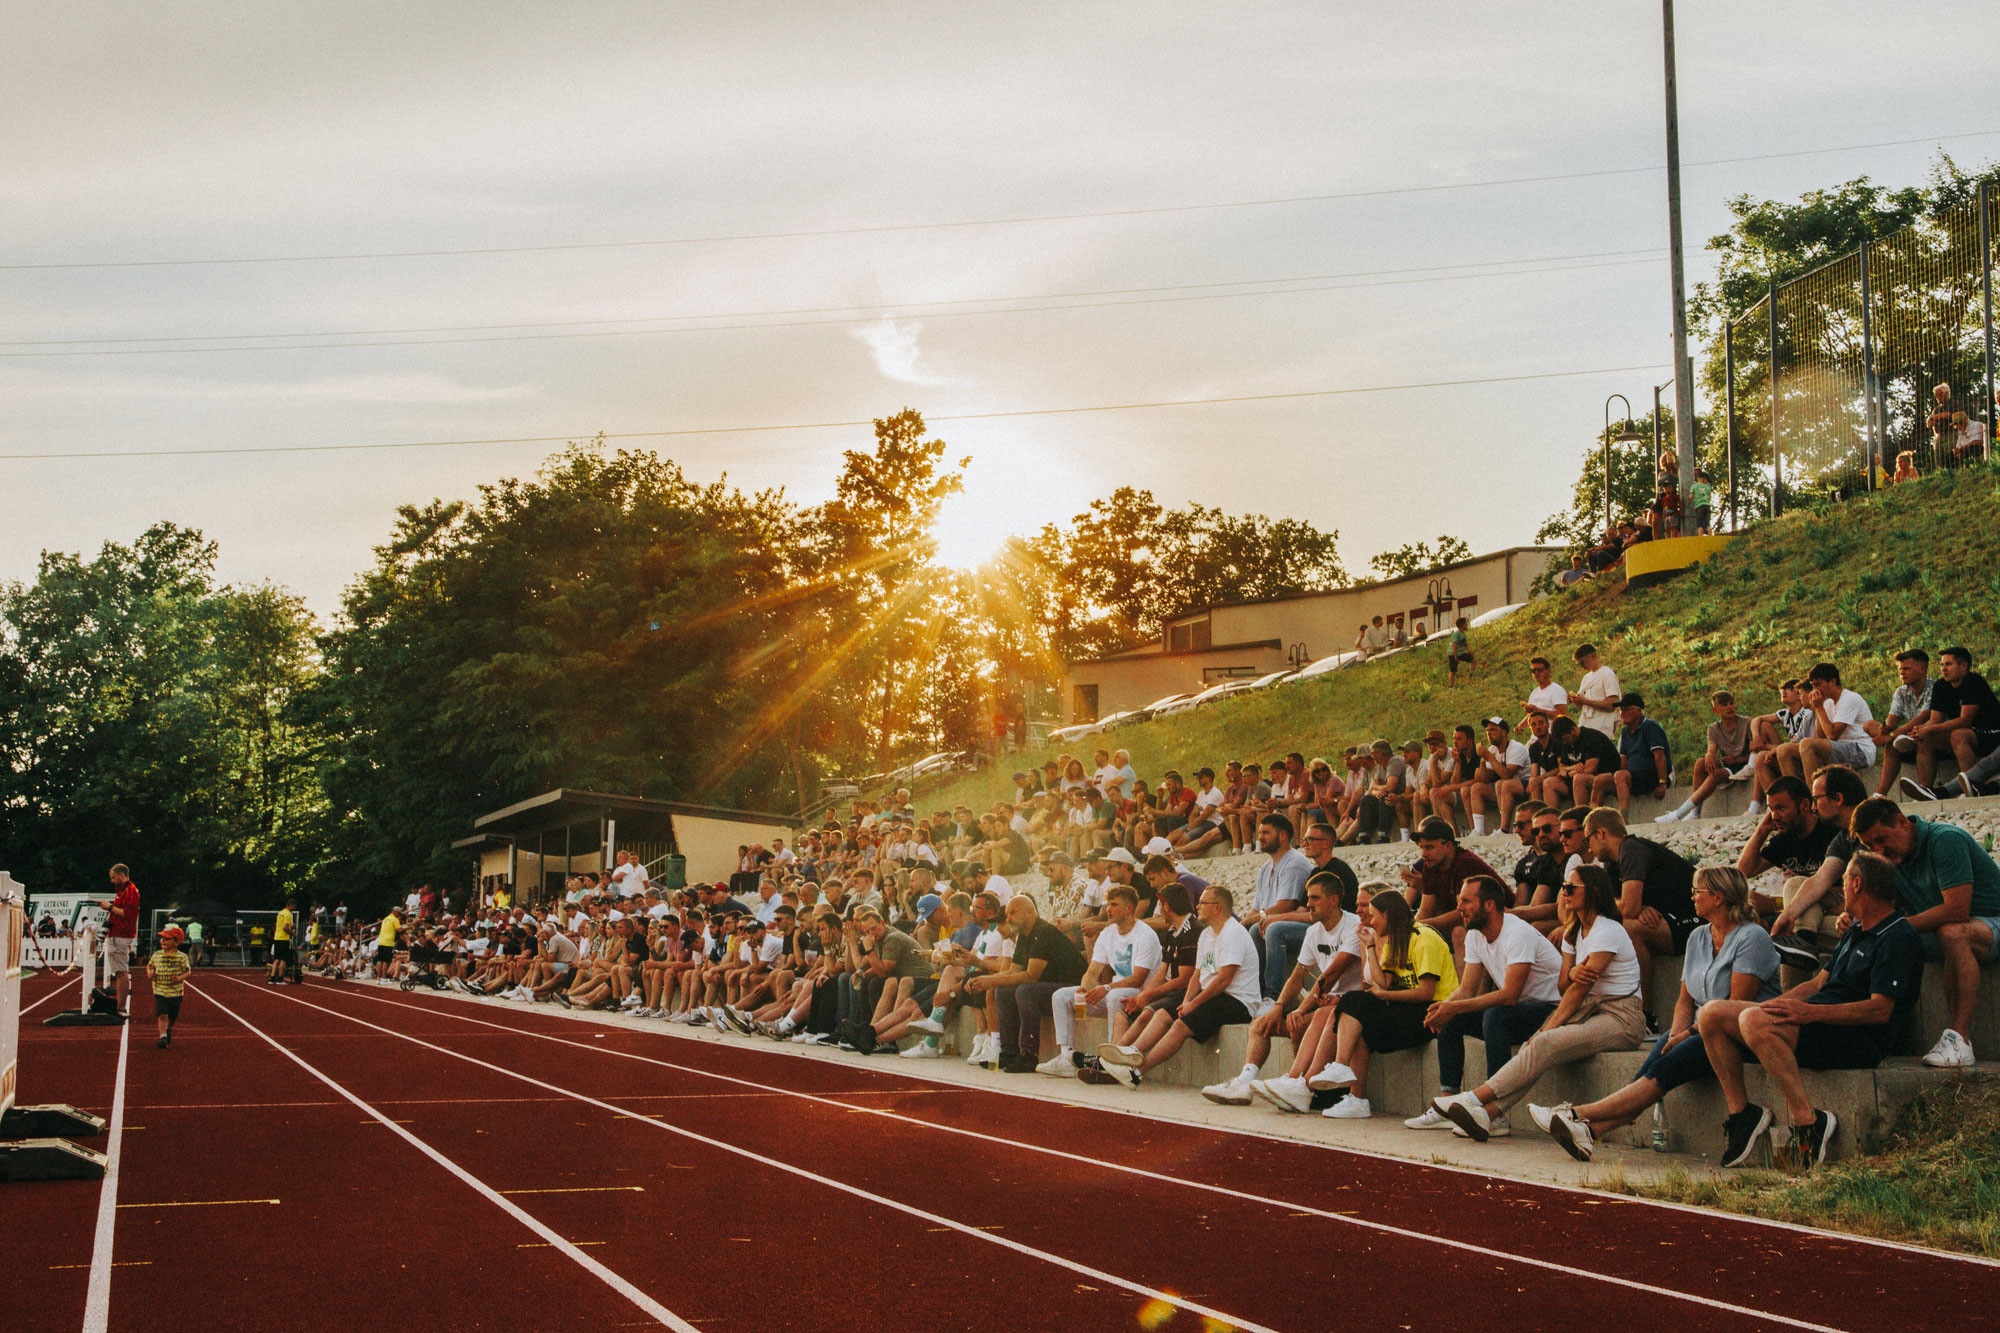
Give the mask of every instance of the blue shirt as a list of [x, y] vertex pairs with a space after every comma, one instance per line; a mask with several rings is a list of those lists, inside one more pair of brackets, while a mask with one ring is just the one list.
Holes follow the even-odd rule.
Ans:
[[1667, 756], [1667, 768], [1671, 771], [1671, 757], [1668, 737], [1659, 723], [1648, 717], [1635, 728], [1624, 728], [1618, 741], [1618, 749], [1632, 777], [1634, 789], [1655, 786], [1664, 775], [1656, 769], [1653, 751], [1658, 750]]
[[1261, 912], [1271, 910], [1277, 903], [1285, 901], [1301, 904], [1306, 900], [1305, 884], [1315, 868], [1309, 858], [1294, 848], [1289, 850], [1274, 862], [1267, 857], [1257, 870], [1253, 909]]
[[1780, 994], [1779, 977], [1780, 959], [1767, 931], [1761, 925], [1745, 923], [1734, 924], [1717, 953], [1711, 929], [1705, 921], [1687, 937], [1682, 981], [1697, 1008], [1713, 1000], [1730, 998], [1731, 978], [1737, 972], [1758, 976], [1760, 985], [1754, 998], [1760, 1002]]
[[1971, 883], [1971, 916], [1982, 917], [2000, 916], [2000, 867], [1969, 833], [1956, 825], [1914, 817], [1909, 818], [1917, 833], [1911, 852], [1896, 866], [1897, 887], [1905, 909], [1914, 915], [1942, 905], [1944, 889]]

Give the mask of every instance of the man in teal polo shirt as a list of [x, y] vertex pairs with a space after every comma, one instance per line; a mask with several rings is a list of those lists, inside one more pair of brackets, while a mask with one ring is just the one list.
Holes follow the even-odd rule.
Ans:
[[1950, 1023], [1923, 1062], [1934, 1067], [1965, 1067], [1974, 1064], [1974, 1052], [1967, 1035], [1976, 998], [1981, 964], [2000, 958], [2000, 867], [1969, 833], [1955, 825], [1905, 816], [1890, 798], [1875, 796], [1863, 802], [1852, 816], [1851, 833], [1864, 847], [1896, 865], [1899, 894], [1910, 923], [1920, 934], [1928, 961], [1942, 961]]

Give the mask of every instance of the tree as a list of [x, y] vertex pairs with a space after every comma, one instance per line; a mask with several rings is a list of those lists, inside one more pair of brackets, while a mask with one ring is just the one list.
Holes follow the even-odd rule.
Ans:
[[1396, 550], [1383, 552], [1371, 557], [1370, 564], [1379, 578], [1385, 580], [1403, 578], [1421, 574], [1472, 558], [1473, 553], [1468, 544], [1456, 536], [1445, 534], [1438, 538], [1435, 545], [1421, 541], [1404, 545]]

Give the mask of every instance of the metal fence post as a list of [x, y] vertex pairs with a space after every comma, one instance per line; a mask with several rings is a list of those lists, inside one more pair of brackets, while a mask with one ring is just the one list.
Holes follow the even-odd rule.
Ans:
[[1778, 324], [1777, 305], [1778, 285], [1773, 275], [1769, 280], [1767, 313], [1769, 330], [1769, 345], [1768, 350], [1770, 431], [1773, 462], [1773, 476], [1771, 496], [1771, 513], [1774, 518], [1782, 513], [1782, 488], [1781, 443], [1779, 429], [1778, 346]]
[[1989, 458], [1994, 457], [1994, 431], [2000, 428], [2000, 420], [1996, 420], [1994, 397], [1995, 392], [1992, 283], [1992, 258], [1989, 219], [1990, 204], [1989, 181], [1982, 180], [1978, 187], [1977, 199], [1984, 328], [1985, 401], [1983, 405], [1988, 427], [1987, 452]]
[[1733, 534], [1737, 530], [1736, 429], [1735, 380], [1733, 353], [1733, 320], [1725, 319], [1724, 327], [1725, 389], [1725, 441], [1730, 530]]
[[1868, 243], [1864, 242], [1859, 250], [1862, 315], [1862, 384], [1864, 396], [1864, 423], [1863, 436], [1865, 489], [1870, 492], [1875, 490], [1877, 448], [1873, 368], [1872, 308]]

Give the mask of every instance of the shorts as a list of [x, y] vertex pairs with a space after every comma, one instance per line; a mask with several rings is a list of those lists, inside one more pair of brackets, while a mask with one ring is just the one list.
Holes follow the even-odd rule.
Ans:
[[1235, 997], [1225, 992], [1210, 998], [1180, 1020], [1187, 1027], [1192, 1038], [1198, 1043], [1207, 1043], [1225, 1026], [1250, 1023], [1251, 1016], [1246, 1006]]
[[1435, 1034], [1425, 1027], [1423, 1021], [1428, 1005], [1411, 1002], [1398, 1003], [1383, 1000], [1364, 990], [1355, 990], [1341, 997], [1337, 1007], [1337, 1014], [1355, 1016], [1361, 1025], [1362, 1037], [1371, 1053], [1385, 1053], [1418, 1047], [1432, 1040]]
[[1801, 1025], [1795, 1053], [1798, 1065], [1803, 1069], [1820, 1070], [1872, 1069], [1880, 1065], [1887, 1053], [1890, 1024], [1861, 1027], [1817, 1023]]
[[293, 943], [288, 940], [274, 940], [270, 947], [270, 957], [273, 962], [292, 963], [296, 961], [296, 953]]
[[1703, 924], [1699, 917], [1676, 917], [1662, 913], [1668, 927], [1674, 955], [1685, 955], [1686, 940]]
[[1973, 751], [1976, 757], [1984, 757], [2000, 747], [2000, 730], [1973, 729], [1971, 733]]
[[108, 938], [106, 942], [106, 954], [110, 974], [115, 975], [129, 971], [135, 940], [130, 937], [113, 937]]
[[154, 1012], [156, 1016], [167, 1018], [170, 1023], [177, 1019], [184, 996], [168, 996], [155, 993], [153, 998]]
[[554, 962], [550, 964], [553, 975], [559, 977], [567, 975], [571, 972], [572, 968], [571, 964], [563, 962]]
[[1830, 741], [1830, 761], [1861, 771], [1872, 765], [1875, 760], [1874, 747], [1858, 741], [1848, 740]]
[[919, 981], [913, 990], [911, 998], [916, 1005], [927, 1013], [931, 1006], [940, 982], [934, 978]]
[[[1969, 921], [1986, 927], [1991, 938], [1983, 955], [1975, 953], [1976, 962], [1987, 963], [2000, 959], [2000, 916], [1972, 916]], [[1944, 958], [1941, 939], [1936, 932], [1921, 933], [1920, 937], [1926, 961], [1939, 962]]]
[[379, 965], [388, 966], [393, 964], [396, 950], [392, 945], [378, 945], [374, 952], [374, 961]]

